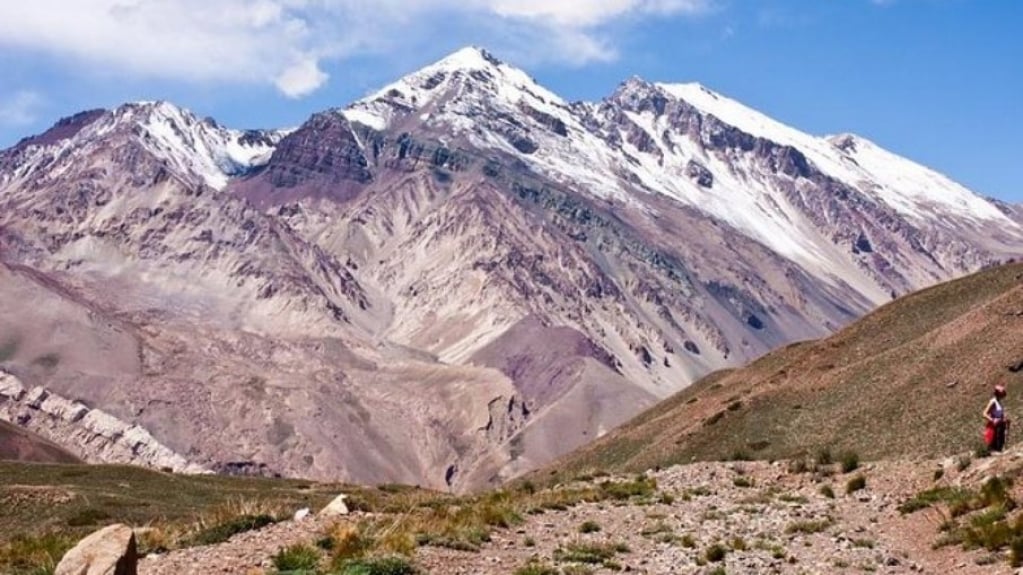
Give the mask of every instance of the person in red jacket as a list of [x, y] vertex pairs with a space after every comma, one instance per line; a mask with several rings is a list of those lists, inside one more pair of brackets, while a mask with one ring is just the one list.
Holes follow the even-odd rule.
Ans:
[[993, 394], [982, 413], [985, 420], [985, 442], [989, 450], [994, 453], [1002, 452], [1005, 446], [1006, 432], [1009, 425], [1009, 421], [1002, 402], [1006, 396], [1006, 387], [1000, 384], [994, 387]]

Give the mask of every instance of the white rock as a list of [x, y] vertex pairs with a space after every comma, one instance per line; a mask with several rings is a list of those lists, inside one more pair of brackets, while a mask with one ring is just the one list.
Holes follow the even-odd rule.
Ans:
[[310, 515], [310, 508], [302, 508], [297, 511], [294, 515], [294, 520], [297, 521], [301, 520]]
[[54, 572], [54, 575], [136, 575], [138, 558], [136, 542], [133, 530], [125, 525], [115, 524], [104, 528], [88, 536], [66, 553]]
[[16, 401], [21, 401], [24, 396], [26, 391], [19, 379], [12, 375], [5, 372], [0, 371], [0, 396], [8, 397]]
[[319, 512], [319, 515], [329, 517], [347, 515], [349, 511], [344, 501], [348, 496], [344, 494], [340, 494]]

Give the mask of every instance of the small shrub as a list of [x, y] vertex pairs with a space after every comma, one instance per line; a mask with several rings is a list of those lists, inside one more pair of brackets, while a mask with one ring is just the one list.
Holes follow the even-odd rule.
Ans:
[[859, 468], [860, 462], [858, 454], [851, 451], [841, 453], [840, 460], [840, 466], [843, 473], [849, 473]]
[[242, 515], [201, 529], [188, 541], [192, 545], [211, 545], [221, 543], [226, 541], [236, 534], [248, 531], [260, 529], [274, 523], [275, 519], [268, 515]]
[[748, 452], [743, 449], [737, 449], [733, 451], [728, 459], [732, 461], [751, 461], [753, 458]]
[[296, 544], [281, 550], [274, 556], [273, 561], [274, 567], [280, 572], [310, 572], [316, 569], [320, 559], [320, 555], [316, 549], [307, 545], [301, 544]]
[[943, 502], [948, 503], [953, 507], [955, 502], [964, 500], [969, 498], [970, 494], [964, 490], [950, 487], [940, 487], [920, 492], [911, 499], [899, 505], [898, 510], [903, 514], [908, 514], [921, 509], [927, 508], [938, 502]]
[[943, 478], [945, 472], [943, 468], [938, 468], [940, 469], [936, 469], [933, 475], [933, 479], [934, 481], [938, 481]]
[[1011, 479], [1004, 479], [998, 476], [994, 476], [984, 483], [981, 489], [980, 495], [983, 506], [999, 506], [1009, 510], [1015, 509], [1016, 505], [1014, 501], [1009, 494], [1008, 491], [1012, 484]]
[[1009, 542], [1009, 560], [1011, 567], [1016, 568], [1023, 566], [1023, 535], [1018, 534]]
[[523, 542], [523, 546], [531, 548], [536, 546], [536, 542], [534, 538], [530, 537], [526, 537]]
[[555, 561], [564, 562], [594, 564], [606, 564], [612, 560], [616, 554], [628, 552], [629, 548], [623, 543], [605, 543], [601, 544], [580, 542], [568, 543], [564, 548], [555, 549], [554, 557]]
[[600, 532], [601, 528], [599, 524], [593, 521], [588, 520], [582, 523], [579, 528], [579, 532], [585, 534]]
[[743, 538], [739, 537], [735, 537], [730, 541], [730, 545], [733, 550], [738, 551], [745, 551], [748, 547], [746, 542]]
[[357, 559], [346, 562], [341, 568], [338, 575], [416, 575], [418, 572], [408, 559], [400, 556], [390, 556], [388, 557], [382, 557], [366, 559]]
[[622, 501], [634, 498], [643, 498], [652, 496], [656, 493], [657, 484], [655, 479], [643, 476], [639, 476], [631, 481], [604, 481], [599, 484], [599, 488], [604, 496], [610, 499]]
[[819, 488], [819, 493], [823, 496], [830, 499], [834, 499], [835, 495], [834, 491], [831, 485], [825, 484]]
[[803, 534], [812, 534], [822, 532], [832, 525], [832, 521], [829, 519], [824, 519], [820, 520], [813, 520], [797, 521], [788, 525], [785, 530], [785, 533], [790, 534], [802, 533]]
[[733, 479], [733, 485], [740, 488], [749, 488], [753, 486], [753, 481], [749, 478], [744, 476], [740, 476]]
[[849, 494], [865, 489], [866, 485], [866, 478], [862, 475], [857, 475], [849, 480], [846, 485], [846, 493]]
[[816, 460], [817, 465], [829, 465], [833, 463], [833, 457], [831, 452], [828, 448], [824, 448], [817, 453]]
[[979, 444], [974, 450], [974, 457], [978, 459], [989, 457], [991, 453], [987, 446], [983, 444]]
[[724, 560], [728, 550], [723, 546], [719, 544], [714, 544], [705, 550], [704, 556], [708, 562], [719, 562]]
[[687, 534], [682, 535], [678, 542], [682, 547], [689, 548], [696, 548], [696, 542], [692, 535], [687, 533]]
[[558, 569], [543, 562], [533, 556], [526, 565], [514, 571], [514, 575], [561, 575]]

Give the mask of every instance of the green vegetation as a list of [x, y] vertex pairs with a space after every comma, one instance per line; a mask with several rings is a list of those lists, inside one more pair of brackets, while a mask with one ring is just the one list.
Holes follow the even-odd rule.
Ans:
[[579, 532], [584, 534], [595, 533], [601, 531], [601, 528], [599, 524], [593, 521], [588, 520], [582, 523], [579, 528]]
[[833, 521], [830, 519], [822, 519], [818, 520], [813, 520], [797, 521], [790, 524], [785, 528], [785, 533], [790, 534], [812, 534], [824, 531], [832, 525]]
[[345, 563], [336, 571], [337, 575], [415, 575], [419, 571], [404, 557], [394, 556], [353, 560]]
[[1023, 562], [1023, 515], [1016, 514], [1014, 518], [1009, 515], [1018, 506], [1010, 493], [1011, 479], [996, 476], [991, 478], [975, 491], [961, 488], [942, 487], [926, 490], [900, 505], [899, 510], [906, 515], [925, 508], [940, 505], [948, 519], [941, 528], [946, 533], [934, 546], [961, 545], [966, 549], [985, 549], [992, 552], [998, 552], [1008, 549], [1009, 563], [1018, 568]]
[[275, 518], [267, 514], [253, 515], [244, 514], [236, 517], [231, 517], [201, 528], [196, 534], [187, 540], [186, 546], [199, 545], [211, 545], [221, 543], [242, 532], [259, 529], [276, 522]]
[[297, 574], [314, 573], [317, 569], [320, 559], [320, 554], [316, 549], [305, 545], [299, 544], [283, 549], [276, 554], [273, 559], [274, 566], [279, 573], [290, 573]]
[[866, 478], [862, 475], [858, 475], [848, 480], [846, 484], [846, 493], [849, 494], [862, 490], [866, 488]]
[[706, 549], [704, 556], [708, 562], [719, 562], [724, 560], [728, 552], [728, 550], [722, 545], [715, 543]]
[[840, 460], [841, 471], [844, 473], [849, 473], [859, 468], [860, 463], [858, 454], [851, 451], [841, 453]]
[[545, 563], [534, 557], [524, 566], [518, 569], [514, 573], [514, 575], [561, 575], [561, 572], [556, 568]]
[[971, 496], [969, 492], [961, 488], [943, 486], [923, 491], [917, 494], [909, 500], [901, 504], [898, 508], [901, 514], [909, 514], [921, 509], [927, 508], [937, 503], [955, 504], [959, 502], [968, 500]]
[[601, 565], [609, 568], [614, 564], [613, 560], [617, 554], [629, 552], [629, 548], [623, 543], [616, 543], [608, 542], [602, 543], [578, 542], [569, 543], [555, 550], [554, 555], [555, 561], [567, 563], [579, 563]]
[[0, 572], [11, 575], [40, 575], [52, 573], [62, 557], [78, 540], [66, 533], [47, 533], [33, 536], [19, 535], [15, 536], [0, 547]]

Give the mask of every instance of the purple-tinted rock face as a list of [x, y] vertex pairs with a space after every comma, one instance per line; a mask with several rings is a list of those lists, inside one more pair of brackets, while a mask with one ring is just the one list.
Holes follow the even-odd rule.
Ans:
[[340, 113], [326, 112], [314, 116], [301, 127], [280, 142], [263, 174], [274, 187], [291, 188], [307, 183], [330, 184], [349, 181], [365, 184], [372, 180], [367, 161], [349, 124]]
[[340, 113], [329, 111], [314, 115], [298, 129], [285, 137], [279, 142], [266, 166], [253, 175], [232, 185], [234, 192], [259, 205], [283, 204], [303, 197], [328, 197], [340, 202], [347, 201], [373, 180], [368, 161], [350, 124]]
[[90, 124], [106, 112], [102, 108], [78, 113], [60, 120], [52, 127], [42, 134], [22, 140], [16, 147], [32, 145], [51, 145], [73, 137], [82, 129]]

